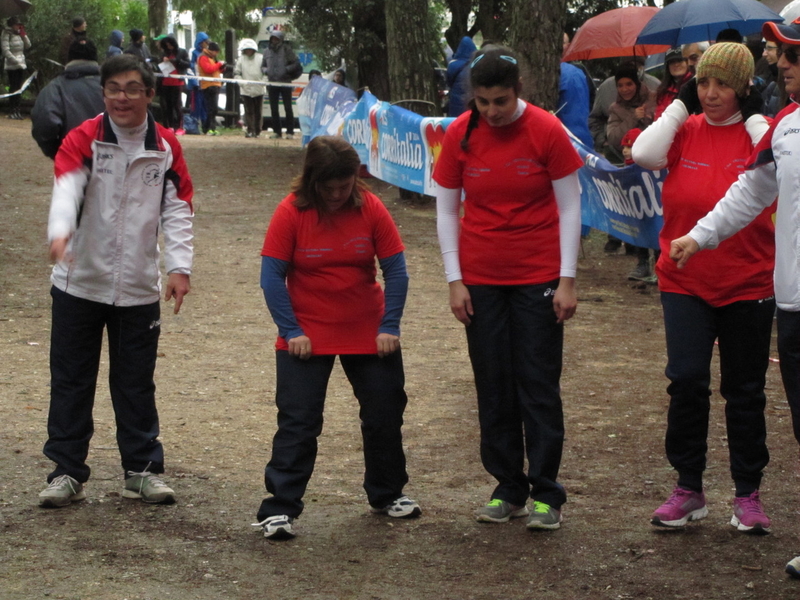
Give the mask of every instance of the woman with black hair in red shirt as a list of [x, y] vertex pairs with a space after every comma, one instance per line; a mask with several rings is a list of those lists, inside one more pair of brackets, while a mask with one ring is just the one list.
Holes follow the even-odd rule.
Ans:
[[[557, 117], [522, 100], [518, 61], [510, 49], [488, 45], [471, 61], [472, 107], [448, 127], [436, 169], [438, 233], [450, 290], [450, 306], [456, 318], [466, 326], [467, 339], [476, 385], [481, 433], [481, 456], [485, 469], [499, 481], [488, 504], [477, 510], [477, 521], [498, 523], [529, 515], [528, 498], [534, 500], [527, 524], [530, 529], [557, 529], [562, 521], [561, 510], [567, 495], [558, 478], [564, 435], [560, 384], [564, 322], [573, 316], [577, 303], [575, 280], [580, 233], [580, 196], [577, 172], [582, 163]], [[460, 219], [462, 192], [464, 215]], [[522, 469], [527, 456], [528, 472]]]

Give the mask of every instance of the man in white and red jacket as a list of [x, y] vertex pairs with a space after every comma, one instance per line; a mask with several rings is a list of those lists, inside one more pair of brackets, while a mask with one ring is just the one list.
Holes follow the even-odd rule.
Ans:
[[[702, 218], [688, 234], [671, 242], [670, 255], [681, 269], [692, 255], [701, 249], [712, 248], [747, 225], [778, 197], [775, 224], [775, 260], [774, 285], [777, 310], [778, 344], [781, 374], [792, 416], [795, 437], [800, 443], [800, 230], [797, 225], [800, 218], [800, 109], [800, 18], [789, 24], [766, 23], [762, 30], [763, 38], [779, 45], [778, 68], [782, 71], [786, 90], [791, 96], [792, 102], [776, 116], [770, 128], [756, 147], [747, 171], [729, 188], [725, 196], [708, 215]], [[786, 570], [792, 577], [800, 578], [800, 556], [787, 563]]]
[[57, 261], [52, 271], [51, 398], [45, 455], [57, 464], [38, 500], [42, 507], [60, 507], [85, 498], [83, 487], [91, 472], [85, 461], [93, 431], [92, 410], [104, 329], [108, 334], [110, 391], [117, 424], [117, 438], [125, 480], [122, 497], [166, 504], [175, 502], [175, 494], [158, 476], [164, 470], [155, 397], [154, 374], [160, 328], [161, 281], [158, 238], [163, 231], [167, 281], [164, 300], [175, 299], [174, 313], [178, 313], [185, 295], [189, 293], [192, 262], [192, 185], [179, 143], [171, 131], [155, 123], [148, 109], [154, 93], [154, 75], [133, 55], [119, 55], [104, 62], [100, 73], [106, 111], [69, 132], [55, 158], [55, 178], [48, 227], [51, 258]]

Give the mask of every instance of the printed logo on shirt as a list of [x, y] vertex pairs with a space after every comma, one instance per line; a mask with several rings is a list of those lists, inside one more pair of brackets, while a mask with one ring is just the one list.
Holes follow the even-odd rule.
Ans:
[[508, 167], [516, 170], [517, 175], [524, 177], [531, 175], [532, 172], [543, 169], [543, 166], [535, 160], [527, 158], [516, 158], [506, 165]]
[[788, 128], [783, 132], [783, 136], [800, 133], [800, 128]]
[[154, 187], [160, 185], [163, 178], [161, 169], [159, 165], [154, 163], [144, 167], [142, 174], [142, 179], [145, 185]]

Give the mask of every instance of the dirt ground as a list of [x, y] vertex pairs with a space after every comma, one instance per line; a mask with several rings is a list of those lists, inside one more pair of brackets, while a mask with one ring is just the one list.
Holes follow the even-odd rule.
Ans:
[[522, 519], [505, 525], [476, 524], [471, 511], [488, 500], [494, 483], [480, 465], [475, 396], [462, 328], [450, 314], [436, 239], [434, 207], [400, 202], [396, 188], [372, 181], [394, 216], [406, 243], [411, 285], [402, 328], [409, 403], [404, 431], [411, 480], [406, 490], [424, 508], [421, 519], [399, 522], [370, 514], [361, 485], [363, 467], [356, 403], [340, 369], [334, 370], [317, 464], [294, 541], [270, 542], [250, 526], [263, 493], [263, 471], [275, 429], [273, 327], [259, 287], [260, 249], [267, 220], [302, 163], [299, 142], [245, 139], [239, 131], [212, 138], [186, 136], [181, 140], [196, 187], [196, 257], [192, 292], [177, 317], [165, 306], [157, 382], [168, 481], [179, 495], [174, 506], [151, 506], [121, 498], [122, 480], [105, 375], [101, 374], [95, 411], [96, 429], [89, 460], [93, 470], [86, 501], [60, 510], [39, 509], [36, 500], [52, 464], [42, 455], [48, 406], [49, 272], [45, 235], [53, 167], [29, 137], [30, 122], [0, 120], [0, 597], [4, 600], [49, 598], [90, 600], [221, 599], [389, 600], [530, 598], [541, 599], [790, 599], [800, 595], [800, 584], [782, 573], [786, 561], [800, 553], [797, 450], [776, 363], [768, 371], [768, 423], [772, 456], [761, 491], [774, 531], [764, 538], [742, 535], [729, 525], [733, 489], [728, 470], [722, 403], [715, 386], [707, 483], [710, 516], [680, 532], [655, 531], [648, 517], [670, 492], [675, 479], [662, 451], [666, 412], [664, 337], [657, 289], [634, 286], [624, 279], [635, 259], [602, 254], [603, 236], [597, 232], [584, 242], [579, 268], [579, 309], [567, 326], [563, 388], [567, 436], [561, 476], [569, 495], [563, 528], [555, 532], [528, 532]]

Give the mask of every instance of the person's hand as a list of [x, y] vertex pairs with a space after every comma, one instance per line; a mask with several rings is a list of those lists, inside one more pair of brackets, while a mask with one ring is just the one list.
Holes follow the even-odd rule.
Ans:
[[302, 360], [310, 359], [312, 352], [311, 342], [309, 337], [303, 335], [287, 340], [288, 346], [288, 351], [291, 356], [294, 356]]
[[449, 284], [450, 294], [449, 292], [451, 310], [457, 319], [465, 325], [470, 326], [473, 313], [473, 309], [470, 295], [468, 290], [460, 279]]
[[400, 348], [400, 340], [399, 336], [386, 333], [379, 333], [376, 338], [377, 354], [381, 358], [393, 353]]
[[740, 110], [741, 110], [743, 120], [746, 121], [750, 117], [757, 114], [763, 114], [763, 99], [761, 95], [758, 91], [755, 86], [750, 86], [748, 93], [745, 97], [739, 99]]
[[562, 323], [570, 319], [575, 314], [577, 307], [577, 295], [574, 277], [562, 277], [556, 290], [553, 299], [553, 307], [556, 314], [558, 323]]
[[165, 295], [165, 301], [175, 298], [174, 314], [178, 314], [182, 304], [184, 296], [190, 292], [190, 276], [185, 274], [175, 273], [170, 273], [168, 279]]
[[638, 120], [644, 119], [646, 115], [645, 106], [646, 105], [640, 105], [642, 106], [638, 106], [635, 110], [635, 115]]
[[69, 240], [69, 238], [57, 238], [52, 240], [50, 244], [49, 253], [50, 259], [61, 263], [66, 257], [66, 251]]
[[698, 114], [702, 112], [702, 107], [700, 103], [697, 91], [697, 81], [694, 77], [683, 84], [678, 94], [676, 99], [682, 101], [690, 115], [694, 114]]
[[683, 237], [672, 240], [670, 244], [669, 258], [676, 261], [679, 269], [683, 268], [691, 256], [700, 250], [699, 244], [694, 239], [688, 235], [681, 236]]

